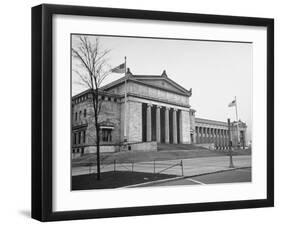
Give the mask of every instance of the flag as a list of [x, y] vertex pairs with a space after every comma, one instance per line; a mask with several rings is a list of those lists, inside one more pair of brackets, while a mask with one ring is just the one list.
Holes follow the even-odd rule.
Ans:
[[231, 107], [236, 106], [236, 100], [234, 100], [230, 103], [229, 103], [228, 107]]
[[111, 72], [116, 73], [125, 73], [125, 63], [121, 64], [118, 66], [112, 69]]

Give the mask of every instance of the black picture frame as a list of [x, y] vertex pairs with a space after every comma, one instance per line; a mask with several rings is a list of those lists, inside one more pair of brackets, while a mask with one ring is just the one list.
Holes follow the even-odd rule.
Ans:
[[[204, 211], [267, 207], [274, 206], [274, 20], [266, 18], [240, 17], [234, 16], [210, 15], [170, 12], [135, 10], [129, 9], [107, 8], [43, 4], [32, 8], [32, 218], [43, 221], [71, 220], [75, 219], [98, 218], [130, 216]], [[53, 198], [52, 193], [52, 115], [53, 108], [52, 103], [53, 94], [52, 63], [52, 19], [55, 14], [105, 17], [170, 21], [236, 25], [261, 26], [267, 28], [267, 140], [267, 198], [254, 200], [217, 202], [189, 204], [175, 204], [156, 206], [150, 206], [123, 208], [85, 210], [78, 210], [59, 212], [53, 212], [52, 207]]]

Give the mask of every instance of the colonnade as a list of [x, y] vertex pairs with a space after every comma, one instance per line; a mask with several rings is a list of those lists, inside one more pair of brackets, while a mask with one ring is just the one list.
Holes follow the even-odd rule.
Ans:
[[[163, 137], [161, 140], [161, 134], [165, 134], [164, 138], [164, 142], [167, 143], [174, 143], [172, 144], [182, 143], [182, 135], [181, 133], [183, 132], [179, 124], [181, 121], [181, 110], [179, 109], [156, 105], [156, 112], [155, 116], [156, 120], [156, 141], [159, 143], [163, 142]], [[153, 105], [151, 104], [147, 104], [146, 107], [146, 139], [145, 139], [147, 142], [152, 141], [152, 109]], [[164, 123], [161, 123], [162, 119], [161, 120], [161, 116], [164, 117]], [[161, 114], [161, 109], [164, 109], [164, 114]], [[170, 117], [170, 111], [172, 111], [172, 117]], [[164, 132], [161, 131], [164, 130]]]
[[228, 146], [229, 144], [229, 134], [227, 129], [216, 128], [196, 126], [195, 128], [196, 138], [195, 143], [199, 144], [210, 143], [214, 143], [216, 147], [220, 147], [223, 148]]

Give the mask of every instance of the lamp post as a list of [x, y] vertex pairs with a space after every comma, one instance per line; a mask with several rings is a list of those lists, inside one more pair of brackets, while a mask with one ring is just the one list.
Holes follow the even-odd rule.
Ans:
[[230, 119], [228, 118], [227, 120], [228, 128], [229, 144], [229, 158], [230, 156], [229, 163], [229, 168], [234, 168], [234, 166], [232, 156], [232, 145], [231, 134]]

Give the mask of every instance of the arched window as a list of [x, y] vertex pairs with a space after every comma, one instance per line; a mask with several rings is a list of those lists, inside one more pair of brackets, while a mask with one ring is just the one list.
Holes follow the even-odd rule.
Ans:
[[87, 113], [87, 111], [88, 110], [84, 109], [84, 117], [86, 117]]

